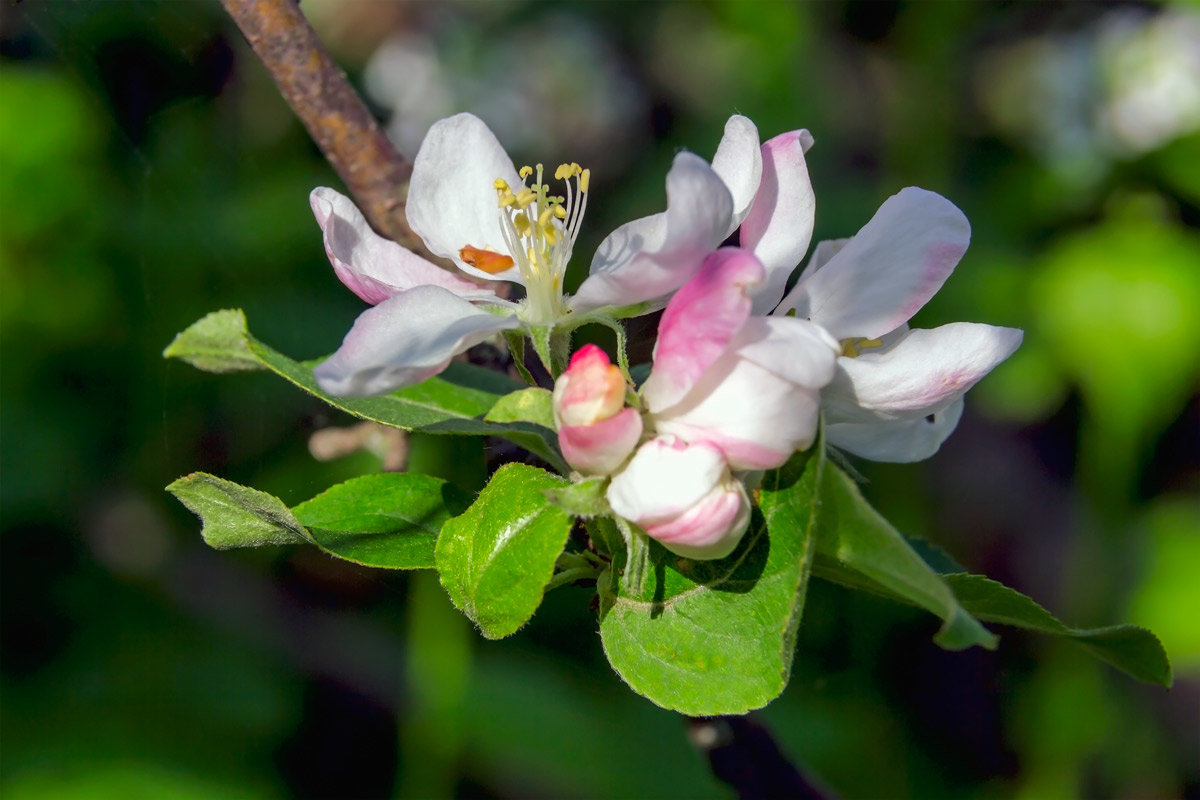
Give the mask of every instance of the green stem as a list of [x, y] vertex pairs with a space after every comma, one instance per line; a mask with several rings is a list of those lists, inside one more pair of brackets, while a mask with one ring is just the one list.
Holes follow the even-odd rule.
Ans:
[[602, 571], [588, 565], [588, 567], [574, 568], [565, 570], [554, 575], [544, 588], [544, 593], [547, 593], [559, 587], [573, 583], [579, 580], [597, 579]]
[[627, 556], [624, 574], [622, 576], [622, 586], [627, 594], [633, 596], [640, 596], [644, 585], [646, 571], [649, 559], [649, 537], [639, 529], [631, 525], [625, 520], [618, 517], [616, 522], [626, 542], [627, 548]]

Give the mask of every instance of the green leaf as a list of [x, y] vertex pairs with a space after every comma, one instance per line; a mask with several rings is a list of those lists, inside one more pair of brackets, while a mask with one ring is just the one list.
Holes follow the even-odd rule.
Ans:
[[413, 569], [434, 567], [434, 551], [439, 532], [446, 521], [469, 506], [469, 498], [446, 481], [431, 476], [411, 473], [381, 473], [359, 477], [338, 485], [293, 508], [294, 517], [307, 527], [312, 538], [321, 548], [341, 558], [372, 567]]
[[[220, 372], [256, 367], [231, 364], [256, 364], [273, 372], [337, 408], [358, 417], [399, 428], [439, 434], [490, 435], [505, 438], [533, 453], [564, 473], [569, 471], [558, 450], [556, 434], [551, 430], [526, 422], [494, 423], [483, 419], [502, 396], [521, 388], [521, 384], [499, 373], [459, 362], [452, 362], [444, 372], [419, 384], [390, 394], [368, 397], [336, 397], [325, 393], [316, 384], [311, 370], [318, 362], [297, 362], [275, 351], [249, 334], [244, 315], [240, 310], [213, 312], [181, 334], [163, 354], [168, 357], [181, 357], [201, 369]], [[199, 328], [202, 334], [190, 335]]]
[[553, 578], [555, 562], [565, 547], [572, 525], [572, 517], [550, 504], [542, 491], [567, 485], [565, 480], [535, 467], [512, 462], [499, 469], [468, 511], [444, 524], [436, 549], [436, 564], [442, 583], [454, 604], [479, 626], [485, 637], [497, 640], [516, 631], [532, 616], [541, 602], [546, 584]]
[[1094, 656], [1143, 682], [1169, 687], [1172, 683], [1172, 669], [1163, 646], [1151, 631], [1132, 625], [1123, 625], [1092, 629], [1079, 629], [1068, 627], [1031, 599], [1017, 591], [980, 575], [958, 573], [946, 575], [945, 579], [965, 609], [980, 620], [1022, 628], [1045, 634], [1065, 637], [1076, 641]]
[[756, 510], [749, 530], [734, 554], [717, 561], [693, 561], [668, 554], [655, 544], [658, 555], [639, 596], [624, 595], [618, 573], [625, 560], [619, 553], [612, 569], [598, 582], [601, 595], [601, 639], [613, 669], [636, 691], [661, 706], [691, 715], [741, 714], [767, 704], [781, 693], [789, 678], [794, 646], [814, 551], [819, 508], [816, 493], [825, 464], [821, 445], [794, 457], [786, 466], [765, 476], [761, 491], [761, 510]]
[[163, 352], [164, 357], [181, 359], [202, 370], [217, 373], [260, 370], [265, 367], [250, 350], [246, 338], [247, 323], [243, 312], [239, 309], [229, 309], [211, 312], [179, 334]]
[[502, 397], [494, 404], [485, 417], [485, 421], [498, 423], [521, 422], [529, 422], [554, 431], [556, 427], [553, 412], [552, 394], [549, 390], [536, 387], [532, 387], [509, 393]]
[[835, 465], [830, 464], [824, 473], [822, 499], [830, 513], [819, 529], [818, 556], [812, 571], [818, 576], [849, 587], [897, 598], [936, 614], [945, 623], [934, 639], [942, 647], [955, 650], [977, 645], [994, 650], [998, 638], [989, 632], [960, 605], [949, 585], [921, 557], [895, 528], [863, 499], [856, 484]]
[[202, 520], [202, 536], [207, 544], [218, 549], [312, 542], [307, 530], [292, 514], [283, 502], [272, 495], [201, 472], [196, 472], [177, 480], [165, 488]]
[[593, 478], [561, 487], [543, 491], [549, 502], [572, 516], [586, 518], [590, 518], [601, 515], [612, 514], [605, 496], [606, 478]]
[[202, 538], [215, 549], [303, 543], [311, 544], [333, 556], [371, 567], [413, 569], [434, 567], [434, 549], [439, 530], [450, 517], [467, 506], [467, 500], [456, 488], [435, 477], [405, 473], [386, 473], [359, 477], [338, 485], [290, 510], [272, 495], [200, 472], [179, 479], [166, 488], [203, 520]]

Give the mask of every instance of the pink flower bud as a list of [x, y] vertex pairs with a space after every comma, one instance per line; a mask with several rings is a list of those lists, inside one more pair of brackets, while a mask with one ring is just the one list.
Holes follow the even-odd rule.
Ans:
[[606, 495], [614, 512], [638, 525], [672, 552], [693, 559], [721, 559], [732, 552], [746, 531], [750, 518], [750, 505], [744, 486], [731, 475], [721, 451], [708, 443], [688, 444], [672, 435], [654, 439], [642, 445], [624, 469], [613, 478]]
[[568, 426], [589, 425], [616, 415], [624, 406], [626, 383], [619, 369], [611, 363], [607, 355], [597, 345], [587, 344], [576, 352], [571, 358], [567, 369], [556, 381], [553, 394], [555, 417], [559, 427]]
[[574, 468], [586, 474], [603, 475], [613, 473], [629, 457], [641, 436], [643, 427], [641, 416], [635, 409], [624, 407], [626, 383], [622, 374], [599, 347], [590, 344], [583, 347], [572, 356], [567, 369], [556, 381], [553, 396], [553, 405], [560, 447], [567, 462]]

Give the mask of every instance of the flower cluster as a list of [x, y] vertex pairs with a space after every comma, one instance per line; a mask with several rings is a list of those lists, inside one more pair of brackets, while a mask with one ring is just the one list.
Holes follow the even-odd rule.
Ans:
[[[761, 144], [756, 127], [745, 117], [731, 117], [712, 163], [683, 151], [667, 175], [667, 210], [620, 226], [602, 242], [576, 295], [567, 298], [561, 290], [589, 195], [590, 173], [576, 164], [562, 164], [554, 175], [567, 185], [563, 195], [551, 195], [540, 165], [516, 170], [483, 122], [465, 113], [434, 125], [415, 160], [408, 210], [410, 224], [429, 248], [474, 278], [511, 280], [526, 287], [519, 303], [450, 273], [372, 233], [350, 201], [327, 188], [313, 191], [312, 205], [340, 280], [373, 306], [358, 319], [339, 351], [315, 370], [319, 385], [334, 394], [372, 394], [415, 383], [443, 369], [454, 354], [503, 330], [565, 327], [664, 308], [650, 374], [637, 393], [601, 350], [589, 345], [576, 352], [554, 386], [554, 410], [562, 456], [581, 475], [610, 477], [605, 494], [612, 511], [686, 558], [720, 558], [733, 550], [751, 519], [746, 476], [780, 466], [795, 452], [812, 446], [822, 414], [828, 443], [859, 456], [883, 461], [915, 461], [931, 456], [958, 423], [965, 392], [1020, 345], [1020, 330], [960, 322], [929, 330], [909, 329], [907, 322], [940, 288], [967, 249], [971, 228], [960, 210], [936, 193], [910, 187], [891, 197], [853, 238], [818, 243], [790, 292], [785, 289], [811, 242], [816, 207], [805, 158], [813, 140], [806, 130], [788, 132]], [[720, 247], [734, 233], [738, 246]]]

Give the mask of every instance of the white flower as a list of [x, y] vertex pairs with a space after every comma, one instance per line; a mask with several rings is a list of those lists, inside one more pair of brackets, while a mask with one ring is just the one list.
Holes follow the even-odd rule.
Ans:
[[[754, 298], [754, 313], [797, 317], [817, 323], [842, 345], [835, 376], [821, 394], [828, 442], [858, 455], [880, 461], [915, 461], [931, 456], [958, 423], [964, 393], [1020, 345], [1022, 331], [975, 323], [956, 323], [929, 330], [909, 330], [906, 323], [944, 283], [968, 247], [971, 229], [963, 213], [943, 196], [911, 186], [885, 201], [873, 218], [851, 239], [818, 244], [792, 292], [783, 297], [787, 280], [811, 243], [815, 203], [804, 157], [813, 140], [805, 130], [776, 136], [761, 147], [762, 178], [754, 202], [741, 226], [740, 245], [761, 259], [767, 276]], [[754, 168], [749, 160], [740, 169], [744, 174]]]
[[809, 448], [816, 435], [821, 390], [833, 376], [838, 344], [819, 325], [797, 318], [752, 316], [751, 296], [765, 280], [765, 270], [755, 255], [737, 248], [723, 248], [710, 255], [699, 273], [673, 296], [663, 315], [655, 348], [653, 368], [641, 391], [657, 433], [672, 434], [689, 443], [708, 443], [720, 451], [734, 470], [763, 470], [781, 466], [795, 451]]
[[732, 477], [721, 451], [707, 443], [688, 444], [673, 436], [654, 438], [640, 446], [626, 467], [612, 479], [605, 495], [613, 511], [636, 524], [674, 553], [688, 558], [701, 559], [720, 559], [732, 552], [746, 531], [750, 520], [750, 505], [743, 483]]
[[476, 278], [511, 281], [525, 286], [525, 298], [514, 304], [490, 290], [443, 271], [426, 260], [373, 233], [351, 201], [329, 188], [316, 188], [310, 199], [338, 278], [367, 302], [379, 304], [360, 315], [340, 349], [314, 371], [320, 386], [338, 395], [378, 394], [418, 382], [444, 369], [453, 355], [501, 331], [581, 321], [590, 311], [611, 316], [643, 313], [659, 306], [697, 271], [706, 256], [741, 222], [751, 203], [761, 167], [756, 130], [741, 116], [731, 119], [712, 167], [692, 153], [679, 153], [667, 177], [668, 210], [618, 228], [598, 249], [590, 275], [574, 298], [563, 297], [563, 281], [589, 197], [590, 172], [576, 164], [562, 164], [555, 171], [555, 178], [566, 183], [563, 195], [552, 194], [542, 167], [517, 169], [486, 125], [468, 113], [438, 121], [429, 131], [415, 160], [407, 206], [408, 222], [430, 250]]

